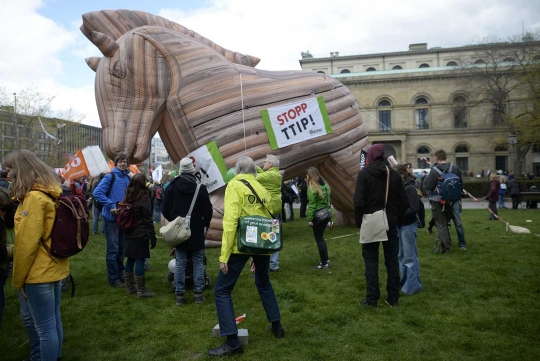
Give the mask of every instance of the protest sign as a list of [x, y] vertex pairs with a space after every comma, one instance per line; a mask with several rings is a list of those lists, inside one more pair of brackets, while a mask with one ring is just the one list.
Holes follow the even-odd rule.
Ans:
[[216, 143], [212, 141], [185, 156], [189, 158], [193, 161], [195, 169], [195, 175], [197, 179], [207, 187], [209, 193], [225, 185], [225, 179], [227, 171], [227, 167]]
[[64, 168], [64, 177], [70, 185], [72, 180], [87, 175], [96, 176], [103, 172], [108, 172], [108, 166], [106, 161], [98, 146], [89, 146], [91, 147], [86, 147], [77, 151]]

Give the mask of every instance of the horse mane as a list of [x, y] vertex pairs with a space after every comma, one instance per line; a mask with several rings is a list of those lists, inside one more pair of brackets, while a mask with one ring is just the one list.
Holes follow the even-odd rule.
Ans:
[[120, 10], [104, 10], [82, 14], [83, 24], [80, 28], [81, 32], [93, 43], [92, 31], [96, 31], [107, 35], [113, 39], [116, 40], [126, 33], [136, 28], [146, 26], [155, 26], [167, 28], [191, 37], [205, 44], [219, 53], [233, 63], [254, 67], [259, 63], [260, 59], [256, 57], [231, 51], [220, 46], [210, 40], [191, 30], [181, 25], [159, 16], [153, 15], [142, 11]]

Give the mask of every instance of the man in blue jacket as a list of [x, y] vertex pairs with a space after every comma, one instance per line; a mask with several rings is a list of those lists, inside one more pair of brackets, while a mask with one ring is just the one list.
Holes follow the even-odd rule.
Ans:
[[123, 288], [125, 287], [123, 272], [124, 268], [123, 261], [123, 249], [124, 235], [123, 231], [118, 228], [115, 222], [116, 215], [110, 211], [116, 209], [116, 202], [121, 202], [124, 198], [125, 192], [130, 182], [127, 156], [123, 153], [119, 153], [116, 157], [114, 161], [115, 166], [111, 172], [104, 177], [94, 191], [93, 196], [96, 199], [103, 205], [102, 214], [105, 230], [105, 234], [107, 243], [106, 260], [109, 286]]

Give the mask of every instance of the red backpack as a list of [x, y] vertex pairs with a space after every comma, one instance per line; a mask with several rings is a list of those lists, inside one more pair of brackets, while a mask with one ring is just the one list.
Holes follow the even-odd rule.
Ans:
[[133, 208], [132, 204], [120, 202], [117, 202], [116, 207], [118, 211], [115, 218], [115, 222], [119, 229], [125, 231], [129, 231], [135, 227], [136, 223], [133, 217]]

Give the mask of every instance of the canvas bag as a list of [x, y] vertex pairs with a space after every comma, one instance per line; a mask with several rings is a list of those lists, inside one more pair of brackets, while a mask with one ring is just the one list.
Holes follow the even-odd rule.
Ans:
[[115, 221], [116, 224], [120, 230], [127, 231], [131, 230], [135, 227], [136, 223], [133, 217], [133, 208], [132, 204], [120, 202], [117, 202], [116, 208], [117, 210]]
[[175, 247], [181, 244], [187, 240], [191, 237], [190, 221], [191, 215], [201, 184], [200, 182], [197, 182], [197, 186], [194, 195], [188, 212], [185, 217], [178, 216], [177, 218], [167, 224], [167, 225], [160, 228], [160, 233], [168, 244], [172, 247]]
[[238, 222], [238, 248], [239, 252], [251, 254], [271, 254], [282, 249], [283, 244], [282, 233], [282, 226], [278, 216], [274, 216], [263, 203], [251, 185], [246, 180], [239, 180], [243, 183], [252, 191], [258, 202], [262, 204], [270, 215], [270, 218], [258, 215], [239, 217]]
[[375, 242], [388, 241], [387, 232], [389, 229], [388, 221], [386, 213], [386, 206], [388, 194], [389, 182], [389, 170], [386, 166], [387, 172], [387, 181], [386, 186], [385, 205], [383, 209], [375, 212], [371, 214], [363, 214], [362, 226], [360, 230], [360, 237], [359, 242], [362, 244]]

